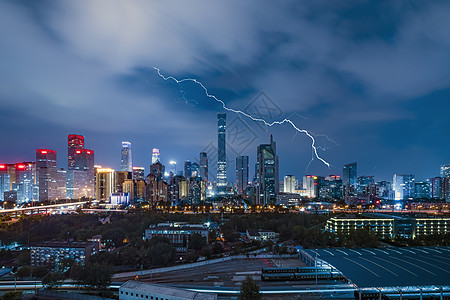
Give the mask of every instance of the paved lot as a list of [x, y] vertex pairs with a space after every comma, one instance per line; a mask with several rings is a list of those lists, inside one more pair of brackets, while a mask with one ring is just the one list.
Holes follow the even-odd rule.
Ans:
[[[317, 257], [327, 262], [335, 267], [343, 273], [348, 278], [359, 287], [409, 286], [440, 285], [450, 285], [450, 247], [406, 247], [404, 248], [394, 247], [388, 248], [375, 248], [353, 249], [340, 248], [338, 249], [317, 249]], [[312, 257], [316, 257], [316, 250], [312, 249], [306, 250]]]

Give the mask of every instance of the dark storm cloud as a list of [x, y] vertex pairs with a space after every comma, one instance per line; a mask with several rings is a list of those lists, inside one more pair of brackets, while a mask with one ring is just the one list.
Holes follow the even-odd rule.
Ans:
[[[28, 144], [24, 144], [10, 132], [28, 133], [8, 118], [0, 119], [2, 136], [8, 134], [10, 146], [1, 150], [0, 156], [13, 161], [15, 148], [20, 147], [33, 154], [33, 148], [46, 137], [71, 131], [84, 133], [97, 153], [97, 162], [117, 167], [120, 141], [128, 139], [133, 141], [136, 165], [148, 165], [150, 148], [159, 146], [165, 159], [189, 160], [215, 139], [215, 113], [221, 107], [205, 97], [197, 86], [163, 81], [151, 67], [158, 66], [167, 75], [198, 78], [216, 95], [233, 107], [244, 109], [262, 89], [288, 116], [297, 111], [296, 123], [316, 133], [326, 133], [337, 142], [339, 147], [319, 136], [319, 143], [331, 148], [321, 154], [336, 167], [330, 171], [316, 161], [308, 172], [339, 173], [343, 163], [360, 159], [361, 173], [369, 173], [376, 169], [375, 175], [386, 179], [394, 172], [415, 172], [420, 176], [434, 176], [439, 164], [447, 162], [449, 149], [448, 122], [438, 122], [448, 138], [436, 148], [425, 142], [430, 130], [436, 127], [430, 115], [444, 120], [450, 82], [450, 3], [442, 1], [360, 1], [348, 2], [310, 1], [212, 1], [106, 1], [42, 1], [0, 1], [0, 98], [2, 111], [34, 121]], [[265, 131], [250, 123], [258, 138], [243, 154], [254, 155], [256, 144], [267, 141], [269, 131], [275, 134], [281, 154], [281, 175], [292, 173], [302, 176], [311, 156], [310, 141], [286, 126]], [[430, 157], [416, 168], [413, 164], [423, 153]], [[64, 144], [58, 144], [59, 157], [65, 156]], [[434, 103], [434, 109], [426, 106], [425, 102]]]

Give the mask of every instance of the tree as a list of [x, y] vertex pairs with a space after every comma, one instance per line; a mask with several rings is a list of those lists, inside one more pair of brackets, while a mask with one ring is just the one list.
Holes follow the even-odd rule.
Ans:
[[206, 244], [206, 239], [202, 235], [197, 233], [193, 233], [190, 237], [189, 246], [190, 249], [199, 250], [201, 250]]
[[63, 279], [63, 275], [59, 272], [49, 272], [42, 280], [42, 284], [47, 288], [51, 289], [56, 287]]
[[28, 265], [27, 265], [20, 267], [17, 271], [16, 275], [18, 276], [16, 277], [22, 277], [20, 278], [29, 277], [31, 274], [31, 267]]
[[42, 278], [48, 274], [49, 273], [49, 269], [47, 267], [43, 266], [36, 266], [32, 271], [32, 276], [36, 278]]
[[239, 299], [244, 300], [260, 300], [261, 298], [259, 287], [256, 282], [250, 275], [247, 275], [245, 280], [242, 282], [241, 286]]

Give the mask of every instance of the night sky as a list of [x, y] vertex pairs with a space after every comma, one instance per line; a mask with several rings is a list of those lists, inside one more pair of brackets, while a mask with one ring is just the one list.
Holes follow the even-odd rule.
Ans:
[[312, 162], [311, 139], [287, 126], [268, 127], [228, 112], [228, 181], [234, 180], [236, 154], [250, 155], [250, 176], [253, 176], [257, 144], [268, 143], [271, 132], [276, 142], [280, 159], [280, 177], [290, 174], [300, 177], [306, 174], [324, 175], [341, 174], [343, 164], [358, 161], [358, 175], [375, 175], [376, 180], [392, 180], [393, 173], [411, 173], [421, 180], [439, 175], [439, 166], [450, 162], [450, 1], [134, 1], [18, 1], [0, 1], [0, 162], [7, 163], [35, 160], [35, 148], [50, 148], [58, 151], [58, 166], [67, 168], [67, 133], [78, 133], [85, 136], [86, 147], [95, 150], [96, 164], [120, 169], [121, 140], [131, 141], [134, 165], [149, 167], [152, 147], [160, 148], [162, 164], [176, 159], [179, 169], [185, 159], [193, 161], [205, 149], [210, 157], [210, 168], [215, 169], [217, 137], [217, 112], [223, 112], [221, 105], [206, 96], [199, 86], [191, 82], [179, 84], [161, 79], [152, 67], [158, 67], [165, 76], [172, 75], [178, 79], [195, 78], [230, 107], [246, 111], [269, 121], [291, 118], [298, 126], [315, 134], [320, 156], [332, 165], [330, 169], [317, 159]]

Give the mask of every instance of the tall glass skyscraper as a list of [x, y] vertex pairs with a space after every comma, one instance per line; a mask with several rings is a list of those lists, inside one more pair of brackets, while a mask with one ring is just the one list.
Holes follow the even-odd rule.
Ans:
[[56, 151], [48, 149], [36, 149], [36, 168], [38, 172], [39, 196], [39, 201], [55, 200], [56, 196], [56, 192], [57, 188], [56, 183], [57, 174], [56, 155]]
[[217, 192], [219, 195], [223, 195], [226, 193], [227, 183], [227, 176], [226, 171], [227, 167], [226, 158], [226, 113], [217, 113], [218, 129], [218, 151], [217, 174]]
[[189, 161], [185, 161], [184, 166], [184, 176], [187, 180], [188, 179], [192, 177], [192, 163]]
[[127, 141], [123, 141], [122, 143], [121, 160], [121, 171], [125, 171], [132, 172], [132, 160], [131, 143]]
[[276, 196], [279, 191], [279, 162], [278, 157], [276, 154], [276, 144], [273, 140], [272, 134], [270, 137], [270, 144], [263, 144], [258, 146], [257, 151], [257, 204], [260, 205], [275, 204], [276, 200]]
[[414, 198], [414, 187], [415, 179], [414, 175], [408, 174], [394, 174], [393, 179], [393, 189], [395, 196], [395, 200], [405, 200], [410, 198]]
[[343, 172], [343, 184], [346, 188], [352, 186], [355, 191], [357, 187], [357, 163], [355, 162], [344, 165]]
[[246, 194], [246, 190], [248, 186], [249, 176], [249, 157], [247, 156], [240, 156], [236, 157], [236, 181], [238, 192], [241, 195], [245, 196]]
[[69, 134], [68, 137], [68, 170], [71, 170], [76, 169], [76, 160], [75, 158], [76, 150], [79, 150], [84, 149], [84, 136], [76, 134]]
[[203, 180], [208, 181], [208, 162], [207, 153], [205, 152], [200, 152], [200, 176], [202, 179]]

